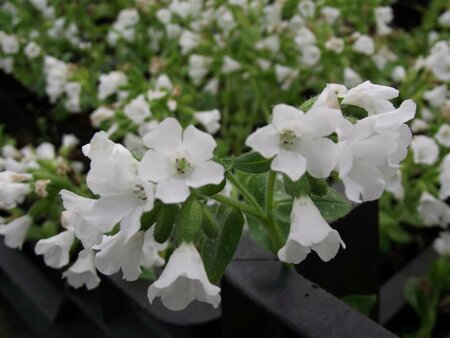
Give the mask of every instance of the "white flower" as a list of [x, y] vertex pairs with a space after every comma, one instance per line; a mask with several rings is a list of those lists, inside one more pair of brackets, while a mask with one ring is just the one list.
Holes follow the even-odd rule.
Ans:
[[425, 60], [425, 64], [427, 68], [431, 70], [436, 77], [440, 80], [446, 82], [450, 81], [450, 43], [445, 41], [438, 41], [432, 48], [429, 56]]
[[360, 35], [353, 44], [353, 50], [359, 53], [367, 55], [371, 55], [375, 52], [375, 47], [374, 42], [372, 38], [366, 35]]
[[74, 231], [76, 236], [82, 243], [85, 248], [90, 248], [94, 245], [100, 243], [102, 236], [102, 232], [96, 223], [91, 223], [88, 221], [88, 217], [93, 206], [96, 200], [83, 197], [66, 190], [61, 190], [60, 194], [63, 201], [64, 208], [67, 210], [62, 213], [61, 222], [64, 228]]
[[168, 75], [166, 74], [160, 74], [157, 79], [155, 85], [156, 90], [162, 90], [171, 91], [173, 88], [173, 84]]
[[194, 114], [194, 118], [206, 129], [209, 134], [215, 134], [220, 128], [220, 119], [221, 117], [220, 112], [217, 108], [213, 110], [209, 111], [201, 111], [197, 112]]
[[440, 173], [439, 177], [440, 185], [439, 197], [442, 201], [450, 197], [450, 156], [448, 153], [443, 159], [441, 162], [439, 169], [440, 169]]
[[102, 122], [107, 120], [110, 119], [115, 116], [115, 112], [112, 110], [106, 107], [99, 107], [94, 111], [90, 114], [90, 118], [92, 126], [99, 128]]
[[36, 154], [39, 159], [46, 160], [53, 160], [55, 157], [55, 149], [54, 145], [48, 142], [42, 142], [36, 149]]
[[138, 176], [139, 162], [133, 158], [130, 152], [124, 147], [109, 140], [105, 132], [98, 132], [93, 137], [90, 144], [83, 147], [83, 153], [91, 159], [91, 168], [87, 175], [87, 184], [91, 191], [100, 196], [91, 209], [88, 219], [90, 223], [97, 224], [104, 232], [109, 231], [120, 221], [121, 232], [127, 240], [140, 229], [141, 224], [140, 220], [143, 213], [152, 210], [154, 201], [153, 190], [153, 185]]
[[217, 22], [218, 25], [225, 34], [228, 34], [232, 29], [236, 27], [236, 23], [234, 19], [233, 13], [224, 6], [222, 6], [216, 11], [215, 15]]
[[171, 21], [172, 13], [169, 9], [165, 8], [162, 8], [156, 11], [156, 17], [160, 22], [164, 24], [168, 24]]
[[344, 40], [340, 38], [332, 37], [326, 41], [325, 44], [325, 48], [329, 50], [331, 50], [339, 54], [343, 51], [344, 47]]
[[180, 203], [185, 201], [190, 194], [190, 188], [197, 188], [209, 184], [218, 184], [224, 179], [224, 170], [222, 166], [212, 161], [213, 153], [216, 143], [212, 136], [199, 130], [191, 125], [183, 132], [181, 126], [175, 118], [167, 118], [144, 137], [144, 142], [150, 149], [144, 156], [141, 163], [140, 175], [150, 181], [157, 183], [155, 196], [165, 203]]
[[403, 124], [414, 117], [416, 106], [412, 100], [405, 100], [398, 109], [389, 112], [368, 117], [359, 121], [354, 125], [345, 120], [338, 129], [338, 138], [339, 160], [336, 168], [345, 186], [345, 194], [349, 200], [356, 202], [375, 200], [381, 197], [386, 185], [386, 178], [392, 177], [399, 165], [400, 161], [406, 157], [407, 147], [411, 141], [411, 132], [408, 126]]
[[19, 50], [19, 43], [17, 37], [0, 32], [0, 43], [3, 53], [7, 55], [16, 54]]
[[73, 148], [77, 146], [80, 142], [80, 141], [75, 135], [71, 134], [64, 134], [62, 140], [62, 147], [67, 148]]
[[272, 170], [284, 173], [296, 182], [307, 170], [313, 177], [327, 178], [336, 164], [338, 154], [336, 145], [326, 137], [335, 131], [342, 120], [342, 115], [340, 109], [321, 108], [313, 108], [305, 113], [289, 105], [279, 104], [274, 107], [272, 123], [256, 131], [247, 138], [246, 144], [266, 158], [273, 158], [271, 166]]
[[343, 77], [344, 77], [343, 81], [346, 87], [347, 86], [348, 88], [352, 88], [363, 82], [363, 80], [359, 74], [356, 71], [349, 67], [345, 67]]
[[229, 74], [237, 71], [241, 69], [241, 66], [239, 62], [232, 58], [228, 56], [224, 56], [221, 71], [224, 74]]
[[335, 257], [341, 245], [345, 249], [345, 245], [337, 231], [331, 228], [327, 222], [323, 218], [320, 212], [311, 199], [307, 196], [302, 196], [294, 200], [291, 216], [291, 222], [289, 234], [286, 243], [278, 252], [278, 257], [281, 261], [289, 263], [298, 264], [303, 261], [312, 250], [316, 252], [323, 261], [327, 262]]
[[94, 263], [94, 251], [89, 249], [84, 250], [80, 251], [77, 261], [67, 270], [63, 274], [63, 278], [66, 278], [69, 285], [77, 289], [84, 286], [89, 290], [96, 288], [100, 283], [100, 279], [97, 274]]
[[278, 52], [280, 48], [280, 41], [278, 36], [277, 35], [273, 35], [258, 41], [255, 45], [255, 49], [259, 50], [263, 50], [266, 49], [272, 51], [274, 54]]
[[398, 65], [394, 67], [391, 73], [391, 77], [394, 81], [398, 82], [402, 82], [405, 79], [406, 75], [406, 71], [404, 67], [400, 65]]
[[220, 302], [220, 288], [210, 283], [200, 256], [193, 244], [182, 243], [172, 254], [166, 266], [158, 280], [151, 285], [148, 290], [148, 298], [151, 304], [155, 297], [160, 297], [163, 304], [169, 309], [173, 311], [183, 310], [194, 300], [209, 303], [216, 309]]
[[97, 96], [100, 100], [104, 100], [109, 96], [113, 94], [117, 93], [120, 87], [126, 85], [127, 81], [127, 77], [123, 72], [119, 71], [113, 71], [107, 74], [101, 74], [99, 79], [98, 92]]
[[296, 35], [294, 40], [297, 47], [300, 50], [306, 46], [308, 45], [315, 44], [316, 42], [316, 38], [313, 32], [306, 27], [301, 27], [303, 28], [300, 28]]
[[32, 176], [29, 174], [23, 174], [10, 171], [4, 171], [0, 173], [0, 210], [8, 210], [16, 207], [16, 206], [24, 201], [26, 195], [31, 191], [30, 187], [28, 183], [22, 183], [25, 181], [31, 179]]
[[143, 93], [130, 102], [124, 108], [124, 112], [126, 116], [136, 124], [141, 124], [147, 117], [151, 116], [151, 113], [148, 102], [145, 99]]
[[394, 105], [388, 100], [398, 97], [399, 92], [394, 88], [387, 86], [373, 84], [369, 81], [366, 81], [361, 84], [351, 89], [344, 95], [342, 95], [342, 104], [346, 104], [358, 106], [366, 110], [369, 115], [380, 114], [394, 110]]
[[447, 10], [441, 14], [438, 19], [438, 22], [440, 26], [445, 27], [450, 27], [450, 10]]
[[315, 13], [316, 7], [315, 3], [313, 1], [309, 0], [303, 0], [299, 3], [298, 8], [299, 11], [303, 17], [313, 17]]
[[421, 133], [426, 131], [429, 129], [429, 125], [428, 122], [418, 118], [416, 118], [412, 121], [411, 125], [411, 129], [413, 133], [418, 134], [416, 133]]
[[78, 82], [70, 81], [72, 82], [67, 82], [65, 85], [65, 94], [67, 95], [67, 99], [65, 103], [65, 107], [69, 112], [76, 113], [80, 112], [81, 108], [80, 107], [80, 95], [82, 88], [80, 83]]
[[435, 135], [436, 140], [442, 145], [446, 147], [450, 147], [450, 125], [448, 124], [442, 124], [439, 129], [437, 133]]
[[42, 239], [38, 241], [35, 247], [35, 251], [36, 255], [44, 255], [44, 260], [46, 265], [53, 268], [61, 268], [69, 263], [69, 251], [75, 239], [74, 233], [70, 230], [66, 230], [52, 237], [46, 239]]
[[200, 55], [193, 54], [189, 58], [189, 62], [188, 60], [189, 65], [188, 74], [191, 79], [195, 85], [201, 84], [201, 82], [209, 72], [209, 67], [213, 61], [212, 58]]
[[388, 25], [393, 19], [393, 12], [391, 7], [387, 6], [382, 6], [384, 7], [376, 7], [374, 11], [375, 15], [375, 19], [377, 31], [378, 35], [386, 35], [392, 32], [392, 30]]
[[436, 143], [432, 138], [423, 135], [414, 136], [411, 142], [411, 148], [413, 152], [414, 163], [419, 164], [425, 164], [430, 165], [434, 164], [437, 160], [439, 155], [439, 149]]
[[24, 51], [26, 55], [29, 59], [33, 59], [40, 55], [41, 49], [41, 47], [33, 41], [32, 41], [28, 43], [25, 48]]
[[32, 223], [31, 216], [25, 215], [15, 219], [7, 224], [0, 224], [0, 235], [5, 236], [5, 245], [11, 248], [16, 248], [21, 249], [26, 237], [26, 235]]
[[450, 254], [450, 231], [441, 232], [438, 238], [434, 240], [433, 247], [437, 253], [441, 255], [445, 255], [449, 256]]
[[164, 250], [165, 246], [156, 242], [153, 237], [153, 228], [145, 232], [139, 231], [127, 240], [122, 232], [112, 236], [104, 236], [102, 243], [93, 248], [98, 251], [95, 257], [95, 265], [100, 272], [106, 275], [111, 275], [122, 270], [124, 280], [131, 281], [137, 280], [141, 274], [141, 267], [147, 267], [160, 266], [164, 264], [164, 260], [159, 256], [158, 251]]
[[302, 56], [300, 60], [301, 63], [306, 66], [312, 66], [316, 64], [317, 64], [320, 59], [321, 55], [320, 49], [317, 46], [313, 45], [307, 45], [302, 48]]
[[432, 107], [439, 107], [446, 101], [447, 93], [448, 93], [446, 84], [442, 84], [444, 85], [437, 86], [431, 90], [425, 91], [423, 96], [425, 100], [427, 100]]
[[188, 30], [184, 30], [181, 35], [179, 39], [179, 44], [181, 48], [181, 53], [183, 54], [187, 54], [197, 47], [201, 41], [201, 38], [199, 34], [193, 32]]
[[4, 58], [0, 58], [0, 69], [6, 73], [6, 74], [10, 74], [13, 72], [14, 60], [12, 57], [6, 57]]
[[208, 83], [203, 87], [203, 91], [210, 94], [215, 96], [218, 94], [219, 86], [219, 79], [217, 78], [213, 78], [208, 81]]
[[146, 151], [147, 149], [145, 146], [141, 137], [133, 133], [128, 132], [125, 136], [124, 140], [123, 141], [124, 146], [136, 157], [141, 158]]
[[402, 181], [402, 175], [400, 170], [393, 171], [393, 175], [387, 176], [385, 175], [386, 186], [386, 190], [393, 194], [395, 198], [399, 201], [403, 201], [405, 194], [405, 192]]
[[450, 207], [444, 202], [437, 199], [433, 196], [427, 192], [423, 192], [418, 207], [418, 211], [422, 218], [425, 226], [439, 226], [442, 228], [446, 228], [450, 223]]
[[327, 23], [331, 24], [335, 22], [339, 17], [341, 13], [340, 10], [334, 7], [326, 6], [325, 6], [321, 8], [320, 12], [321, 14], [324, 18]]
[[64, 93], [66, 80], [67, 81], [69, 70], [68, 66], [62, 61], [48, 55], [46, 55], [44, 59], [44, 71], [46, 79], [46, 93], [49, 98], [51, 103], [55, 103], [58, 98]]
[[299, 69], [294, 69], [290, 67], [284, 66], [276, 63], [275, 68], [275, 73], [278, 84], [279, 82], [282, 86], [281, 87], [282, 90], [289, 90], [293, 82], [297, 77], [299, 73]]

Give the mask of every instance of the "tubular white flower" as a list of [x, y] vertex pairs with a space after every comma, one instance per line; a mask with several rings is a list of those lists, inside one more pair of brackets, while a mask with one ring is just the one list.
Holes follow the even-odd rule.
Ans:
[[319, 178], [327, 178], [336, 164], [338, 153], [335, 143], [325, 137], [337, 129], [342, 120], [342, 114], [340, 109], [336, 109], [320, 107], [312, 109], [305, 113], [292, 106], [282, 104], [274, 106], [272, 123], [257, 130], [247, 138], [246, 144], [266, 158], [274, 158], [271, 165], [272, 170], [284, 173], [289, 176], [292, 180], [296, 181], [307, 171], [313, 176]]
[[327, 262], [334, 258], [341, 245], [345, 250], [345, 244], [342, 240], [338, 232], [330, 227], [328, 223], [324, 220], [320, 212], [311, 199], [307, 195], [294, 200], [293, 208], [291, 214], [291, 224], [289, 234], [286, 243], [278, 252], [278, 256], [280, 260], [289, 263], [298, 264], [303, 261], [312, 250], [316, 252], [323, 261]]
[[22, 182], [31, 179], [32, 176], [30, 174], [26, 174], [18, 173], [10, 171], [4, 171], [0, 173], [0, 210], [8, 210], [13, 208], [24, 201], [25, 197], [31, 190], [29, 184]]
[[182, 243], [172, 254], [166, 266], [158, 280], [151, 285], [148, 290], [148, 298], [151, 304], [155, 297], [160, 297], [163, 304], [169, 309], [175, 311], [183, 310], [194, 300], [209, 303], [216, 309], [220, 302], [220, 288], [210, 283], [207, 276], [202, 260], [197, 250], [193, 244]]
[[97, 224], [102, 231], [109, 231], [120, 221], [121, 230], [128, 239], [140, 229], [140, 218], [144, 212], [152, 210], [154, 201], [153, 185], [139, 176], [139, 162], [135, 160], [126, 148], [109, 140], [105, 132], [98, 132], [94, 136], [90, 144], [83, 147], [84, 154], [91, 159], [91, 167], [87, 177], [87, 185], [93, 193], [100, 195], [99, 200], [93, 205], [88, 218], [89, 223]]
[[32, 223], [31, 216], [25, 215], [15, 219], [7, 224], [0, 224], [0, 235], [6, 236], [4, 240], [5, 245], [11, 248], [16, 248], [21, 249], [26, 237], [26, 235]]
[[74, 264], [67, 270], [63, 274], [63, 278], [67, 279], [68, 284], [73, 287], [77, 289], [84, 286], [89, 290], [95, 289], [99, 285], [100, 281], [94, 264], [94, 260], [95, 254], [93, 250], [85, 249], [79, 252], [78, 258]]
[[44, 260], [46, 265], [53, 268], [61, 268], [69, 263], [69, 252], [72, 245], [75, 239], [74, 233], [70, 230], [67, 230], [47, 239], [42, 239], [38, 241], [35, 247], [35, 251], [36, 255], [44, 255]]
[[134, 234], [131, 238], [127, 239], [122, 232], [112, 236], [104, 236], [102, 243], [94, 247], [98, 251], [95, 257], [95, 265], [100, 272], [106, 275], [111, 275], [122, 270], [124, 280], [131, 281], [137, 280], [141, 274], [141, 267], [145, 267], [160, 266], [164, 264], [164, 260], [159, 256], [158, 252], [164, 249], [165, 245], [157, 243], [153, 237], [153, 230], [147, 230], [146, 232], [140, 231]]
[[224, 178], [224, 170], [222, 166], [212, 161], [213, 153], [216, 143], [212, 136], [199, 130], [191, 125], [183, 132], [181, 126], [175, 118], [167, 118], [144, 137], [144, 142], [150, 149], [143, 157], [140, 168], [140, 176], [156, 184], [156, 197], [167, 204], [184, 202], [190, 194], [190, 188], [198, 188], [208, 184], [219, 184]]
[[66, 211], [62, 213], [61, 221], [63, 226], [67, 229], [74, 231], [75, 235], [82, 243], [85, 248], [89, 248], [96, 244], [100, 243], [102, 238], [102, 231], [95, 223], [91, 223], [88, 221], [88, 217], [92, 208], [96, 201], [96, 200], [83, 197], [66, 190], [61, 190], [60, 193]]
[[372, 84], [369, 80], [362, 83], [351, 89], [345, 94], [340, 96], [343, 98], [341, 103], [351, 105], [358, 106], [366, 110], [369, 115], [379, 114], [388, 112], [394, 110], [394, 106], [389, 100], [396, 98], [399, 94], [399, 91], [391, 87], [387, 86]]
[[437, 160], [439, 155], [439, 148], [435, 141], [431, 138], [423, 135], [418, 135], [413, 138], [411, 142], [411, 148], [413, 152], [414, 163], [419, 164], [425, 164], [430, 165], [434, 164]]
[[423, 192], [418, 207], [418, 211], [421, 216], [425, 226], [439, 226], [442, 228], [446, 228], [450, 223], [450, 207], [444, 202], [439, 200], [432, 195], [427, 192]]

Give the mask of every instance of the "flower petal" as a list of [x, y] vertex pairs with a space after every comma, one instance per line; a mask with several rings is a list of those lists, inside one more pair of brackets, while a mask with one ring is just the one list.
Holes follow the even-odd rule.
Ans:
[[210, 134], [203, 132], [191, 125], [185, 129], [183, 136], [183, 147], [188, 153], [190, 158], [196, 162], [201, 161], [207, 161], [213, 157], [213, 152], [217, 145], [214, 139]]
[[304, 116], [304, 113], [300, 110], [292, 106], [284, 104], [277, 104], [273, 109], [272, 125], [279, 131], [281, 131], [286, 128], [291, 129], [292, 125]]
[[271, 167], [272, 170], [277, 171], [284, 173], [289, 176], [290, 180], [296, 181], [303, 175], [306, 169], [306, 159], [299, 153], [293, 150], [288, 150], [281, 148], [278, 154], [272, 162]]
[[166, 118], [153, 130], [146, 134], [143, 138], [144, 144], [148, 147], [153, 149], [161, 154], [171, 154], [182, 145], [182, 128], [180, 124], [176, 119], [172, 118]]
[[172, 160], [168, 157], [160, 154], [153, 150], [148, 150], [144, 155], [141, 161], [139, 169], [139, 176], [144, 179], [154, 182], [158, 182], [169, 177], [175, 173], [175, 165]]
[[198, 188], [205, 185], [210, 184], [218, 184], [223, 181], [224, 177], [224, 168], [220, 165], [212, 161], [207, 161], [198, 164], [194, 167], [192, 173], [187, 179], [187, 185], [194, 188]]
[[301, 120], [298, 125], [298, 130], [300, 137], [303, 135], [307, 135], [311, 137], [322, 137], [327, 136], [334, 132], [339, 126], [342, 123], [343, 117], [340, 109], [335, 109], [323, 107], [318, 108], [313, 108], [309, 110]]
[[337, 164], [338, 156], [338, 149], [335, 143], [328, 139], [324, 138], [317, 138], [313, 139], [302, 139], [297, 146], [298, 151], [306, 158], [307, 170], [311, 175], [317, 178], [324, 178], [328, 177]]
[[246, 141], [246, 145], [250, 147], [259, 153], [266, 158], [271, 158], [277, 154], [279, 150], [279, 133], [272, 125], [268, 125], [258, 129], [248, 137]]
[[157, 184], [156, 193], [155, 197], [159, 199], [164, 203], [168, 204], [181, 203], [185, 201], [190, 195], [190, 190], [185, 180], [177, 178], [172, 177], [164, 179]]

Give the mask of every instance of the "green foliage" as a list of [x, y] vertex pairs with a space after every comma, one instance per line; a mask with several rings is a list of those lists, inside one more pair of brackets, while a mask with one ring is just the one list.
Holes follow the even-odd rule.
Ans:
[[341, 298], [343, 301], [352, 307], [366, 316], [370, 316], [370, 315], [373, 310], [375, 305], [376, 305], [377, 299], [376, 295], [348, 295]]
[[174, 222], [177, 217], [179, 210], [178, 205], [172, 204], [167, 205], [163, 205], [159, 211], [157, 216], [156, 221], [154, 232], [154, 237], [157, 242], [162, 243], [166, 242], [169, 238], [173, 230]]
[[250, 152], [242, 155], [236, 158], [233, 164], [233, 167], [238, 170], [244, 172], [257, 174], [266, 172], [270, 170], [271, 159], [267, 159], [263, 157], [263, 156], [256, 152]]
[[193, 194], [184, 202], [176, 219], [176, 225], [175, 230], [176, 238], [179, 243], [183, 242], [194, 242], [199, 231], [203, 220], [203, 211], [202, 206], [195, 196]]
[[330, 188], [328, 192], [324, 196], [319, 196], [311, 194], [310, 196], [326, 221], [331, 222], [343, 217], [351, 211], [352, 207], [351, 203], [339, 192], [335, 188]]

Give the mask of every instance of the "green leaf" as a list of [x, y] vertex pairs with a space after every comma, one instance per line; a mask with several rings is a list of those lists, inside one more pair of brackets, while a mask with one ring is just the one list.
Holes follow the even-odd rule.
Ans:
[[259, 204], [259, 205], [263, 207], [265, 203], [266, 193], [267, 178], [267, 174], [259, 174], [257, 175], [249, 175], [250, 177], [247, 182], [246, 186], [248, 190]]
[[271, 252], [275, 252], [275, 249], [271, 240], [270, 235], [268, 231], [262, 223], [257, 219], [248, 215], [246, 218], [248, 226], [250, 238], [259, 246]]
[[263, 156], [256, 152], [251, 152], [244, 154], [235, 159], [234, 164], [233, 162], [233, 167], [238, 170], [249, 173], [263, 173], [271, 170], [270, 169], [272, 159], [267, 159], [263, 157]]
[[241, 236], [244, 223], [244, 219], [240, 210], [227, 208], [222, 216], [218, 215], [221, 218], [216, 220], [220, 227], [219, 233], [216, 239], [205, 239], [202, 246], [202, 257], [209, 279], [213, 283], [217, 283], [222, 277], [238, 246]]
[[292, 181], [287, 175], [283, 175], [283, 178], [285, 190], [288, 194], [294, 198], [306, 195], [308, 194], [310, 190], [310, 186], [309, 185], [308, 180], [304, 174], [300, 179], [296, 181]]
[[182, 206], [180, 211], [176, 220], [176, 238], [179, 243], [184, 242], [194, 242], [203, 220], [203, 207], [192, 193], [191, 195]]
[[212, 239], [213, 239], [217, 238], [219, 231], [219, 226], [215, 220], [213, 216], [206, 206], [204, 206], [203, 209], [204, 216], [204, 220], [202, 224], [202, 229], [206, 236]]
[[331, 222], [343, 217], [351, 211], [352, 207], [351, 203], [340, 193], [336, 189], [330, 188], [327, 194], [323, 196], [318, 196], [311, 194], [310, 196], [326, 221]]
[[370, 314], [376, 303], [377, 299], [376, 295], [348, 295], [341, 298], [343, 301], [352, 307], [356, 310], [367, 316], [370, 316]]
[[210, 184], [202, 187], [197, 190], [199, 194], [206, 196], [211, 196], [220, 192], [223, 190], [226, 184], [226, 180], [224, 179], [222, 182], [216, 185], [214, 184]]
[[288, 201], [290, 202], [280, 203], [276, 205], [273, 211], [275, 217], [281, 221], [284, 222], [290, 223], [290, 215], [292, 211], [293, 201]]
[[308, 174], [306, 174], [308, 181], [311, 193], [318, 196], [323, 196], [327, 194], [329, 190], [328, 182], [324, 179], [319, 179], [315, 178]]
[[159, 243], [165, 243], [171, 235], [173, 228], [174, 222], [176, 218], [179, 211], [178, 205], [174, 204], [170, 204], [168, 205], [163, 205], [157, 216], [155, 225], [154, 236], [155, 240]]

